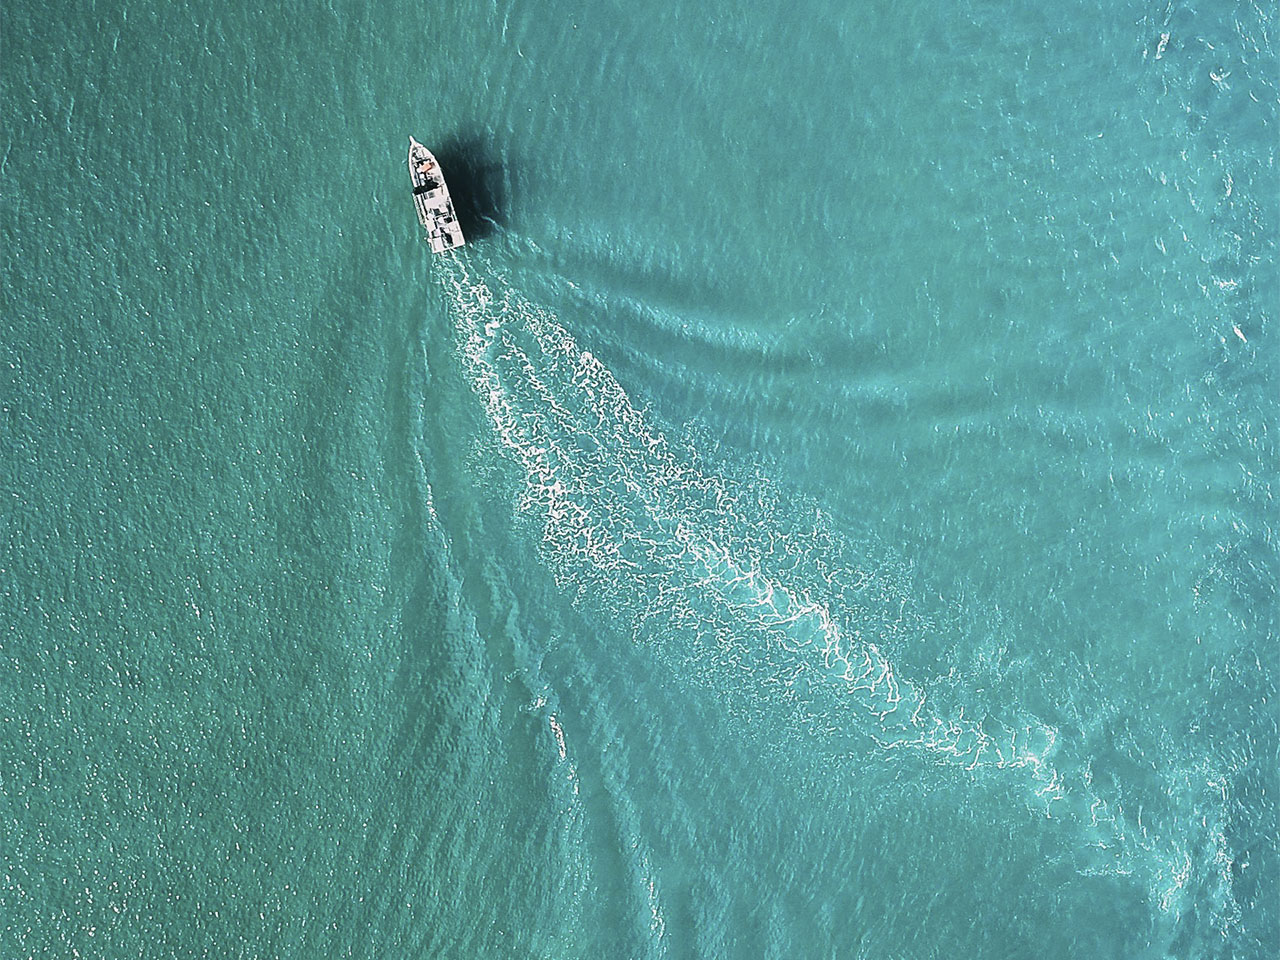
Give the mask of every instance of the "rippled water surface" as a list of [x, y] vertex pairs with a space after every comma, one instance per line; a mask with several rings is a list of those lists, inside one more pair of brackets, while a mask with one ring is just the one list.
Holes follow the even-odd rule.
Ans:
[[[1275, 7], [1264, 4], [726, 2], [203, 6], [74, 2], [58, 15], [20, 0], [0, 11], [0, 262], [0, 841], [0, 955], [7, 957], [1265, 958], [1280, 950], [1276, 485], [1280, 67]], [[414, 220], [403, 163], [409, 132], [437, 150], [472, 241], [458, 254], [432, 259]]]

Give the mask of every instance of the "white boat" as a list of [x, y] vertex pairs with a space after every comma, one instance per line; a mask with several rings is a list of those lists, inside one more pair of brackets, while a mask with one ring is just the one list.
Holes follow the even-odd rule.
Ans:
[[410, 135], [408, 162], [413, 189], [413, 198], [419, 221], [426, 230], [429, 244], [434, 253], [442, 253], [465, 243], [461, 228], [438, 162], [428, 149]]

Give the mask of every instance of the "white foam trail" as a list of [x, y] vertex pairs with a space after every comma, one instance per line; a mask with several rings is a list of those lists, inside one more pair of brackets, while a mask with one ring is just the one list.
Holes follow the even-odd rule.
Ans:
[[[473, 277], [461, 261], [448, 276], [460, 355], [502, 447], [524, 476], [517, 508], [540, 528], [543, 554], [558, 584], [577, 600], [607, 613], [636, 635], [651, 635], [669, 644], [680, 636], [694, 639], [692, 660], [713, 658], [754, 672], [762, 687], [781, 690], [792, 702], [823, 699], [812, 715], [836, 734], [861, 733], [884, 749], [905, 748], [964, 769], [1019, 770], [1027, 779], [1029, 801], [1080, 825], [1081, 873], [1117, 876], [1140, 874], [1153, 902], [1175, 929], [1184, 918], [1191, 886], [1208, 893], [1225, 932], [1236, 916], [1219, 822], [1209, 834], [1214, 850], [1194, 849], [1179, 830], [1156, 837], [1121, 808], [1092, 792], [1088, 768], [1066, 780], [1051, 761], [1057, 731], [1032, 719], [1006, 723], [989, 714], [969, 718], [964, 708], [938, 711], [921, 686], [898, 675], [888, 651], [921, 637], [928, 625], [906, 613], [911, 605], [893, 571], [835, 565], [852, 551], [821, 522], [797, 527], [794, 508], [765, 480], [735, 482], [702, 468], [692, 446], [670, 443], [630, 401], [617, 379], [546, 310], [529, 303], [508, 285]], [[1195, 795], [1193, 809], [1213, 808]]]
[[[989, 714], [967, 718], [964, 707], [938, 710], [921, 686], [898, 675], [889, 652], [919, 638], [929, 626], [907, 612], [912, 606], [892, 568], [839, 566], [852, 551], [824, 523], [796, 526], [796, 505], [779, 503], [780, 493], [764, 479], [734, 482], [702, 468], [693, 446], [670, 443], [630, 401], [618, 380], [547, 311], [529, 302], [508, 285], [472, 276], [465, 261], [457, 261], [447, 275], [460, 354], [502, 447], [524, 476], [517, 508], [540, 527], [542, 552], [558, 584], [577, 600], [606, 613], [634, 633], [670, 643], [679, 636], [693, 638], [691, 662], [709, 658], [754, 671], [760, 683], [802, 703], [811, 695], [825, 704], [812, 714], [830, 731], [860, 733], [884, 748], [905, 748], [970, 771], [980, 768], [1021, 771], [1038, 806], [1080, 825], [1084, 856], [1077, 870], [1116, 877], [1140, 874], [1153, 902], [1177, 929], [1192, 885], [1207, 893], [1224, 932], [1238, 920], [1222, 834], [1226, 799], [1202, 850], [1176, 830], [1157, 838], [1120, 806], [1093, 793], [1087, 763], [1067, 781], [1051, 762], [1057, 731], [1032, 719], [1006, 723]], [[1203, 811], [1218, 806], [1192, 790], [1190, 807]]]
[[884, 747], [913, 747], [966, 766], [1030, 768], [1044, 797], [1060, 796], [1061, 784], [1044, 759], [1054, 746], [1055, 731], [1037, 723], [1007, 726], [991, 718], [943, 717], [929, 710], [923, 689], [899, 677], [876, 636], [894, 632], [885, 610], [906, 604], [883, 579], [864, 571], [828, 568], [826, 558], [839, 552], [832, 533], [820, 527], [789, 531], [774, 508], [768, 483], [737, 484], [700, 468], [696, 452], [672, 445], [631, 402], [616, 378], [551, 315], [502, 285], [470, 277], [463, 262], [450, 277], [457, 334], [466, 366], [502, 446], [524, 473], [518, 509], [541, 524], [542, 550], [558, 583], [580, 599], [590, 597], [638, 634], [656, 625], [715, 640], [713, 649], [732, 660], [762, 655], [794, 688], [820, 678], [844, 692], [861, 717], [860, 729]]

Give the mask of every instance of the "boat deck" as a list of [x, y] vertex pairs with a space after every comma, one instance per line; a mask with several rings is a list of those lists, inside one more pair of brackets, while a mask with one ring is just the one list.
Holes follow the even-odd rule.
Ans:
[[427, 239], [433, 253], [442, 253], [465, 244], [465, 240], [439, 164], [427, 148], [410, 136], [409, 167], [413, 189], [413, 198], [419, 221], [427, 231]]

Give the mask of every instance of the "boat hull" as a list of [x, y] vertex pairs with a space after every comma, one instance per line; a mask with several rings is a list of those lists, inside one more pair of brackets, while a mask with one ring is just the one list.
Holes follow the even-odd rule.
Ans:
[[412, 185], [414, 206], [420, 223], [426, 229], [428, 243], [434, 253], [441, 253], [465, 245], [465, 240], [439, 164], [428, 149], [411, 136], [410, 140], [408, 164]]

